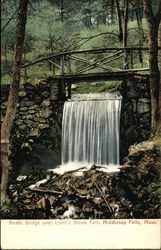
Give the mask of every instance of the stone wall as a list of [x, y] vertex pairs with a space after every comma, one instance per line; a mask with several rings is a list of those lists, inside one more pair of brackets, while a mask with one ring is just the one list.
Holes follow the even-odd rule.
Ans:
[[120, 127], [120, 146], [121, 162], [128, 152], [128, 149], [132, 144], [140, 142], [149, 138], [150, 130], [151, 117], [150, 108], [150, 87], [149, 76], [137, 75], [126, 81], [123, 82], [121, 92], [123, 98], [122, 101], [121, 122]]
[[[18, 102], [16, 118], [12, 132], [11, 145], [12, 145], [10, 159], [13, 165], [17, 170], [22, 166], [21, 171], [22, 173], [34, 167], [53, 167], [61, 163], [61, 129], [63, 108], [65, 97], [64, 88], [59, 83], [53, 82], [52, 78], [48, 78], [37, 85], [33, 85], [28, 83], [21, 87], [19, 93], [19, 102]], [[124, 81], [122, 85], [121, 92], [123, 97], [122, 101], [122, 105], [120, 129], [120, 148], [121, 162], [128, 153], [128, 148], [133, 144], [139, 142], [148, 138], [150, 131], [150, 102], [149, 79], [147, 76], [136, 76], [127, 81]], [[1, 121], [2, 123], [5, 113], [7, 104], [7, 100], [9, 88], [8, 86], [1, 86], [1, 94], [2, 98], [1, 107]]]
[[[63, 108], [65, 97], [64, 91], [62, 85], [56, 82], [53, 82], [52, 77], [42, 81], [38, 85], [34, 85], [27, 83], [20, 87], [17, 109], [16, 117], [13, 128], [12, 132], [11, 141], [11, 152], [10, 159], [14, 167], [18, 170], [20, 166], [23, 166], [20, 171], [25, 172], [29, 168], [40, 166], [47, 167], [52, 167], [60, 164], [61, 160], [61, 128], [62, 120]], [[8, 94], [9, 90], [9, 86], [5, 86], [1, 85], [1, 124], [2, 122], [6, 111]]]

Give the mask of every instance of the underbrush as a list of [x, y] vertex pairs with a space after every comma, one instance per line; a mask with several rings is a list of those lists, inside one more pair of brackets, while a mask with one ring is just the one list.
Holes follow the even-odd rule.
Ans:
[[96, 82], [91, 84], [89, 83], [82, 83], [75, 85], [74, 89], [72, 91], [73, 94], [77, 94], [92, 93], [110, 92], [114, 92], [118, 90], [121, 85], [121, 81], [108, 81], [104, 82]]

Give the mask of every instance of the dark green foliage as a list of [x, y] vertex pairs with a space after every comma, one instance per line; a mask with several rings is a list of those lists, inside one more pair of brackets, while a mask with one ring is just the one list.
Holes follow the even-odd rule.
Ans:
[[118, 90], [121, 84], [121, 81], [109, 81], [105, 82], [98, 82], [90, 84], [90, 83], [77, 84], [75, 89], [72, 90], [73, 95], [74, 94], [81, 93], [83, 94], [84, 93], [91, 93], [108, 92], [114, 92]]
[[4, 205], [0, 206], [0, 218], [3, 219], [7, 219], [5, 218], [11, 219], [9, 218], [13, 219], [17, 219], [21, 218], [19, 216], [17, 205], [17, 204], [10, 200], [6, 200], [3, 204]]
[[14, 173], [16, 174], [20, 171], [20, 167], [26, 162], [30, 160], [33, 148], [34, 140], [28, 136], [26, 132], [23, 133], [21, 130], [21, 133], [18, 129], [14, 128], [12, 135], [11, 144], [12, 142], [11, 151], [9, 158], [14, 169]]

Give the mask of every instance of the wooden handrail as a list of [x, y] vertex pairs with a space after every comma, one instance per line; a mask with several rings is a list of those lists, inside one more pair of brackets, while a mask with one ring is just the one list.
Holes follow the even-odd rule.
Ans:
[[[118, 47], [117, 48], [111, 47], [107, 48], [91, 49], [82, 50], [72, 51], [66, 51], [58, 53], [54, 55], [47, 56], [36, 60], [30, 63], [23, 64], [22, 67], [23, 68], [24, 68], [37, 64], [41, 62], [51, 60], [49, 59], [59, 58], [63, 56], [78, 54], [88, 54], [92, 53], [94, 54], [107, 52], [118, 51], [148, 51], [149, 49], [149, 47], [135, 47], [131, 46], [133, 47], [124, 47], [126, 48]], [[13, 71], [11, 70], [12, 71], [1, 72], [2, 75], [7, 74]], [[161, 46], [160, 47], [159, 45], [158, 50], [161, 50]]]

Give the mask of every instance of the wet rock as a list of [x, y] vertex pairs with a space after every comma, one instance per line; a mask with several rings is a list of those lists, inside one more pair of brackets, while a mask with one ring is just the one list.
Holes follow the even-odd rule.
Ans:
[[34, 121], [41, 123], [46, 123], [46, 120], [40, 117], [34, 117]]
[[23, 122], [27, 125], [33, 126], [31, 125], [33, 124], [32, 120], [26, 120]]
[[38, 109], [38, 105], [35, 104], [33, 105], [29, 107], [28, 106], [28, 110], [35, 110], [36, 109], [37, 110]]
[[28, 114], [35, 114], [36, 112], [36, 110], [28, 110]]
[[50, 93], [47, 91], [45, 91], [41, 93], [42, 96], [46, 98], [49, 97]]
[[58, 95], [59, 89], [58, 85], [53, 85], [55, 84], [51, 85], [50, 92], [52, 102], [53, 101], [57, 101], [58, 99]]
[[27, 128], [27, 126], [26, 125], [22, 125], [18, 127], [22, 130], [26, 130]]
[[138, 104], [137, 105], [137, 109], [138, 113], [141, 113], [150, 112], [150, 101], [148, 99], [144, 98], [140, 98]]
[[40, 112], [40, 116], [43, 118], [49, 118], [52, 113], [52, 110], [48, 109], [42, 109]]
[[29, 135], [29, 136], [34, 137], [39, 137], [40, 135], [41, 134], [39, 129], [37, 128], [33, 129], [32, 129]]
[[43, 101], [42, 104], [44, 107], [49, 107], [51, 105], [51, 101], [46, 99], [46, 100]]
[[26, 118], [28, 120], [32, 119], [31, 120], [33, 119], [33, 115], [29, 114], [31, 115], [27, 115]]
[[25, 100], [27, 101], [22, 101], [20, 104], [21, 107], [29, 107], [35, 104], [33, 103], [35, 102], [31, 101]]
[[20, 111], [27, 111], [28, 110], [27, 107], [20, 107]]
[[18, 96], [22, 97], [26, 96], [26, 91], [19, 91]]
[[38, 128], [42, 129], [49, 128], [49, 125], [47, 124], [40, 124], [39, 123]]

